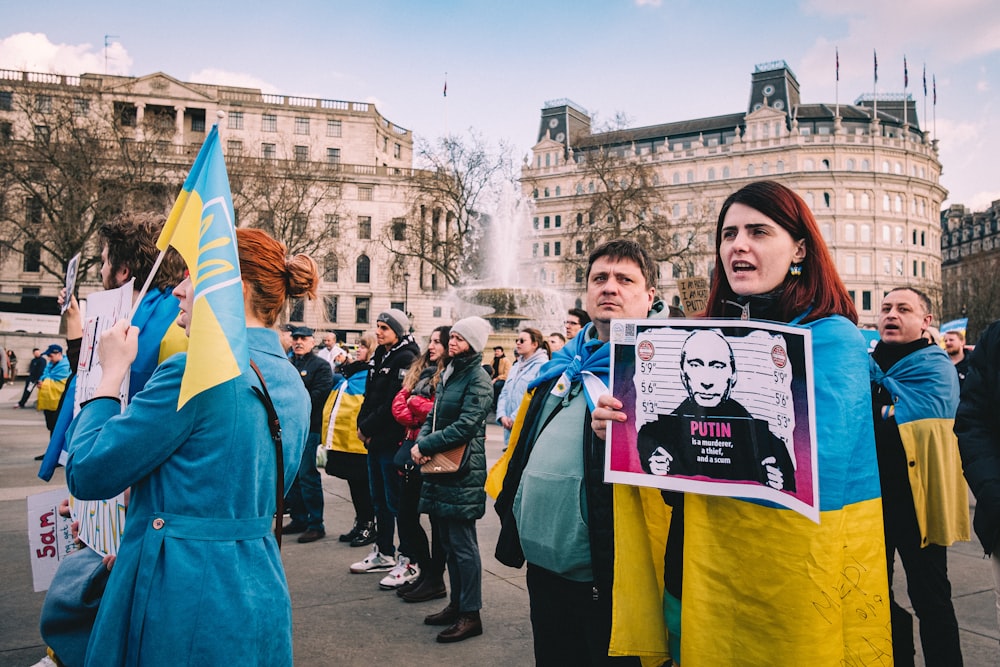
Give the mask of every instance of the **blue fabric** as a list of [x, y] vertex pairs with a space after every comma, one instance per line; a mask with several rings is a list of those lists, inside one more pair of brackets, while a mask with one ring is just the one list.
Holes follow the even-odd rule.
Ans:
[[324, 503], [321, 477], [316, 465], [316, 449], [320, 442], [320, 433], [310, 433], [305, 447], [302, 454], [297, 474], [287, 496], [290, 517], [293, 523], [306, 526], [306, 530], [315, 530], [325, 534], [325, 528], [323, 519]]
[[[122, 415], [116, 401], [100, 400], [86, 404], [70, 427], [66, 477], [70, 492], [81, 499], [109, 499], [131, 485], [132, 493], [123, 540], [93, 632], [87, 658], [87, 665], [122, 665], [133, 654], [145, 665], [211, 664], [292, 665], [291, 607], [277, 544], [269, 528], [275, 509], [275, 456], [264, 407], [251, 388], [260, 384], [252, 370], [198, 394], [177, 410], [181, 380], [188, 357], [182, 352], [165, 361]], [[273, 330], [248, 329], [251, 354], [265, 378], [280, 419], [284, 442], [284, 476], [287, 488], [297, 471], [309, 430], [309, 398], [300, 379], [286, 359]], [[158, 531], [156, 518], [163, 518], [168, 527]]]
[[[589, 323], [542, 367], [537, 376], [528, 384], [528, 388], [532, 389], [550, 380], [565, 374], [570, 383], [580, 381], [584, 372], [590, 372], [607, 385], [610, 374], [610, 345], [598, 339], [593, 323]], [[595, 407], [588, 393], [587, 400], [591, 411]]]
[[57, 363], [49, 362], [46, 366], [39, 380], [39, 383], [47, 379], [52, 379], [56, 381], [64, 380], [70, 376], [71, 372], [69, 362], [64, 355]]
[[872, 381], [885, 387], [892, 394], [895, 406], [894, 410], [896, 423], [903, 424], [922, 419], [953, 419], [959, 403], [959, 386], [953, 365], [945, 351], [936, 345], [929, 345], [904, 357], [884, 373], [873, 358], [869, 360]]

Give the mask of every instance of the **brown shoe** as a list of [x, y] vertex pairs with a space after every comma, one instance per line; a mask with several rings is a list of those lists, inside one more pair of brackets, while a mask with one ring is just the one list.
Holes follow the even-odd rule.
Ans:
[[321, 530], [309, 529], [300, 535], [297, 541], [300, 543], [308, 543], [316, 541], [325, 537], [325, 531]]
[[482, 635], [483, 630], [479, 611], [460, 613], [455, 623], [437, 635], [437, 641], [440, 643], [450, 643], [462, 641], [469, 638]]
[[440, 626], [452, 625], [458, 618], [460, 614], [457, 606], [454, 602], [450, 602], [442, 611], [425, 617], [424, 621], [425, 625]]
[[419, 603], [446, 597], [447, 593], [445, 585], [441, 580], [433, 581], [429, 579], [424, 579], [420, 584], [404, 592], [399, 595], [404, 601], [412, 603]]

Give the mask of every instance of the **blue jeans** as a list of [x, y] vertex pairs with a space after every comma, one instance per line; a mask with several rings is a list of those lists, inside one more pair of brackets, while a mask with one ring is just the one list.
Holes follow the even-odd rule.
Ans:
[[307, 439], [306, 446], [303, 452], [298, 472], [286, 498], [293, 523], [305, 525], [307, 530], [314, 530], [325, 532], [323, 520], [324, 502], [321, 477], [316, 465], [316, 449], [320, 441], [319, 433], [310, 433]]
[[439, 530], [439, 540], [446, 559], [451, 588], [450, 601], [462, 613], [478, 611], [482, 608], [482, 569], [476, 529], [476, 520], [447, 517], [435, 517]]
[[398, 511], [401, 482], [399, 471], [394, 462], [395, 449], [380, 448], [368, 450], [368, 463], [372, 502], [374, 506], [377, 525], [377, 538], [376, 543], [382, 555], [391, 556], [395, 555], [394, 536], [396, 516]]

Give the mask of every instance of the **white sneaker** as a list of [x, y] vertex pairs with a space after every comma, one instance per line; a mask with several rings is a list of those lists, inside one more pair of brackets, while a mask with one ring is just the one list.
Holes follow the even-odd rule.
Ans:
[[396, 565], [396, 559], [392, 556], [387, 556], [380, 553], [377, 545], [373, 545], [372, 550], [363, 560], [355, 563], [350, 566], [350, 573], [382, 572], [390, 570]]
[[39, 661], [30, 667], [56, 667], [56, 663], [47, 655]]
[[384, 590], [392, 590], [418, 577], [420, 573], [419, 566], [411, 563], [409, 558], [405, 556], [400, 556], [395, 567], [379, 582], [379, 587]]

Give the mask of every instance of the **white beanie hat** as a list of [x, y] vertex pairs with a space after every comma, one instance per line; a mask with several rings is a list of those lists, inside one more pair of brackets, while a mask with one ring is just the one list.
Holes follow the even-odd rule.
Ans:
[[457, 334], [469, 344], [471, 349], [475, 352], [481, 353], [485, 346], [489, 335], [492, 331], [490, 324], [483, 318], [473, 316], [464, 318], [452, 325], [451, 330], [451, 334]]

